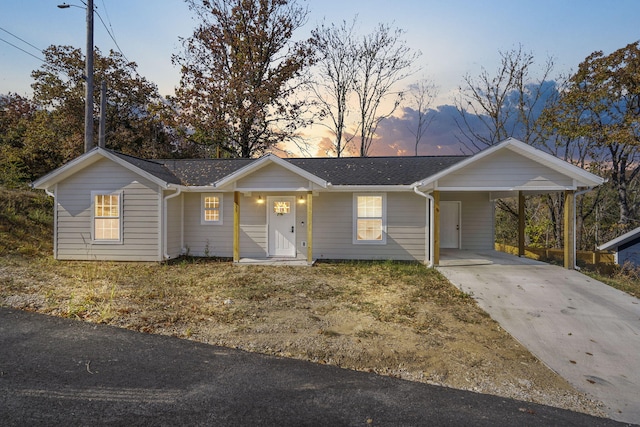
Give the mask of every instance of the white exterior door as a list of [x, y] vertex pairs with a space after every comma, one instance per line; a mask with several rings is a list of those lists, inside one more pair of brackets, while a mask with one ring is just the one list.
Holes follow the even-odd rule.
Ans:
[[268, 197], [267, 201], [268, 205], [267, 209], [268, 221], [268, 256], [296, 257], [295, 208], [295, 197]]
[[440, 248], [460, 248], [460, 207], [461, 203], [457, 201], [449, 202], [445, 201], [440, 203]]

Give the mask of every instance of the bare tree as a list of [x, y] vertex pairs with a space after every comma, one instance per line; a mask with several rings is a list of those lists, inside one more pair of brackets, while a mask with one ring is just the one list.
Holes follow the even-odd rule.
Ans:
[[416, 119], [415, 126], [409, 128], [410, 132], [415, 136], [415, 156], [418, 156], [418, 146], [424, 134], [433, 120], [434, 116], [429, 117], [428, 114], [431, 104], [438, 95], [438, 89], [431, 80], [423, 79], [410, 85], [408, 90], [410, 101], [410, 107]]
[[[379, 24], [373, 32], [361, 38], [354, 46], [354, 53], [356, 57], [356, 63], [354, 89], [358, 102], [360, 141], [360, 156], [364, 157], [368, 156], [377, 127], [382, 120], [390, 116], [400, 104], [404, 96], [404, 92], [391, 92], [395, 84], [411, 74], [411, 66], [421, 53], [412, 51], [401, 38], [404, 32], [400, 29], [393, 29], [385, 24]], [[381, 113], [382, 103], [392, 96], [391, 106]]]
[[320, 117], [329, 119], [329, 124], [320, 121], [320, 125], [327, 127], [334, 135], [333, 149], [337, 157], [341, 157], [343, 152], [356, 133], [345, 136], [346, 120], [349, 109], [349, 96], [353, 88], [354, 80], [355, 56], [352, 48], [354, 41], [354, 30], [356, 18], [348, 24], [345, 20], [340, 26], [323, 24], [312, 32], [311, 42], [316, 51], [317, 61], [315, 69], [316, 79], [309, 85], [320, 107]]
[[543, 140], [537, 120], [543, 109], [547, 96], [552, 88], [548, 83], [554, 64], [552, 57], [546, 60], [537, 78], [533, 78], [534, 57], [533, 53], [525, 52], [520, 46], [516, 49], [500, 53], [501, 62], [496, 74], [492, 75], [483, 67], [478, 77], [473, 77], [467, 74], [464, 78], [464, 86], [459, 88], [459, 96], [455, 102], [461, 118], [456, 122], [463, 136], [462, 143], [467, 150], [475, 152], [499, 142], [510, 137], [514, 137], [534, 146]]
[[295, 0], [186, 0], [190, 8], [203, 21], [191, 37], [184, 40], [184, 54], [173, 56], [173, 62], [181, 66], [181, 81], [176, 93], [176, 101], [180, 108], [182, 124], [192, 129], [192, 141], [202, 145], [212, 145], [222, 149], [232, 156], [250, 157], [263, 153], [277, 143], [295, 138], [297, 129], [305, 124], [301, 121], [303, 104], [293, 99], [299, 77], [311, 59], [310, 50], [306, 42], [293, 43], [293, 33], [306, 22], [307, 10], [297, 5]]

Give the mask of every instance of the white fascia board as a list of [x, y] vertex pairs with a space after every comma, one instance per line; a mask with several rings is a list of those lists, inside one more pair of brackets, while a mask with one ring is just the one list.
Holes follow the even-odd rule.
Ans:
[[509, 149], [547, 166], [579, 182], [579, 186], [590, 187], [601, 185], [605, 180], [577, 166], [573, 165], [550, 154], [542, 151], [514, 138], [508, 138], [500, 143], [483, 150], [468, 158], [438, 173], [413, 184], [416, 187], [422, 188], [442, 178], [451, 173], [461, 169], [467, 166], [502, 149]]
[[79, 156], [58, 168], [52, 171], [40, 178], [34, 181], [31, 185], [32, 188], [41, 189], [46, 189], [72, 175], [76, 172], [99, 160], [101, 153], [97, 147], [92, 150]]
[[328, 190], [332, 192], [414, 192], [413, 186], [409, 185], [396, 185], [392, 186], [380, 185], [371, 185], [367, 186], [361, 185], [333, 185]]
[[97, 147], [92, 150], [74, 159], [32, 183], [32, 187], [38, 189], [45, 189], [71, 176], [77, 172], [100, 160], [100, 158], [106, 158], [164, 188], [168, 188], [169, 184], [153, 175], [124, 160], [101, 147]]
[[546, 164], [546, 162], [552, 164], [547, 166], [578, 181], [580, 186], [591, 187], [601, 185], [605, 180], [600, 177], [550, 154], [535, 148], [516, 139], [510, 138], [504, 142], [509, 142], [508, 146], [513, 151], [522, 154], [531, 159]]
[[598, 250], [606, 250], [617, 247], [626, 243], [636, 238], [640, 233], [640, 227], [637, 228], [626, 233], [616, 238], [597, 247]]
[[256, 171], [270, 163], [274, 163], [306, 179], [323, 188], [327, 188], [327, 182], [316, 176], [270, 153], [243, 167], [213, 184], [217, 187], [222, 187], [230, 184]]
[[212, 185], [204, 186], [182, 186], [184, 185], [179, 186], [171, 185], [172, 188], [179, 188], [183, 192], [232, 192], [233, 190], [234, 189], [229, 190], [225, 190], [217, 188], [216, 187]]
[[101, 148], [97, 149], [107, 158], [113, 161], [123, 167], [159, 185], [164, 188], [170, 188], [168, 187], [176, 188], [176, 185], [172, 185], [165, 181], [160, 179], [152, 174], [151, 174], [124, 160], [119, 157], [114, 155], [110, 152]]
[[496, 192], [507, 191], [520, 191], [527, 192], [531, 191], [540, 192], [552, 192], [570, 190], [577, 190], [577, 187], [573, 186], [555, 186], [551, 187], [547, 186], [509, 187], [443, 187], [437, 186], [433, 189], [443, 192], [463, 192], [486, 191]]

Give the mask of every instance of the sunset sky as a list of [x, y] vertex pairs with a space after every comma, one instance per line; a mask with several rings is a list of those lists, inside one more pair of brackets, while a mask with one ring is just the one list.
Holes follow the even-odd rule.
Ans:
[[[640, 1], [634, 0], [446, 0], [311, 0], [298, 2], [309, 7], [308, 24], [296, 36], [303, 39], [318, 23], [351, 20], [357, 14], [361, 33], [370, 32], [376, 23], [384, 22], [406, 30], [407, 45], [423, 53], [417, 65], [422, 69], [414, 76], [430, 78], [439, 88], [438, 105], [452, 104], [452, 96], [465, 74], [478, 75], [482, 66], [491, 71], [498, 68], [499, 52], [515, 48], [520, 44], [542, 62], [548, 55], [556, 58], [555, 74], [571, 72], [589, 54], [598, 50], [608, 53], [640, 39], [640, 28], [637, 23], [640, 12]], [[179, 71], [171, 63], [171, 55], [180, 51], [179, 37], [189, 37], [196, 23], [185, 3], [179, 0], [94, 0], [98, 12], [112, 32], [122, 51], [128, 59], [137, 63], [139, 73], [157, 84], [162, 95], [172, 94], [179, 81]], [[30, 95], [30, 72], [42, 65], [39, 60], [6, 43], [10, 42], [36, 56], [43, 57], [37, 50], [14, 37], [18, 36], [41, 50], [53, 44], [85, 47], [85, 11], [78, 7], [59, 9], [57, 0], [3, 0], [0, 5], [0, 94], [15, 92], [24, 95]], [[117, 48], [96, 16], [95, 29], [95, 43], [104, 53]], [[82, 5], [81, 1], [67, 0], [71, 4]]]

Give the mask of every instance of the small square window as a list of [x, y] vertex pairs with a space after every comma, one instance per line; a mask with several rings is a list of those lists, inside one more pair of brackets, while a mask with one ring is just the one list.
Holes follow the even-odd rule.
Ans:
[[291, 206], [289, 201], [275, 201], [273, 205], [273, 212], [279, 215], [289, 214], [291, 209]]
[[202, 203], [202, 207], [201, 224], [222, 224], [222, 195], [210, 194], [203, 194], [201, 199]]

